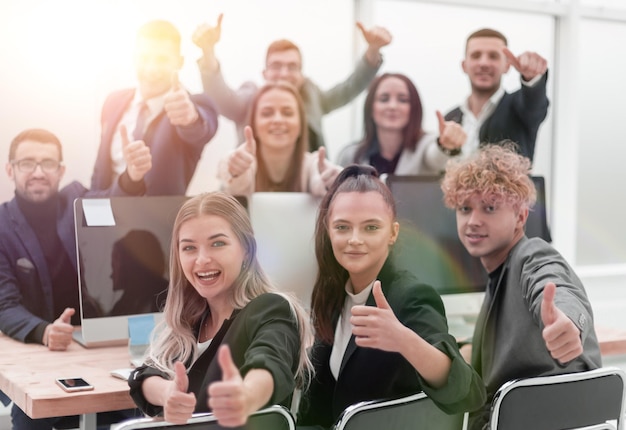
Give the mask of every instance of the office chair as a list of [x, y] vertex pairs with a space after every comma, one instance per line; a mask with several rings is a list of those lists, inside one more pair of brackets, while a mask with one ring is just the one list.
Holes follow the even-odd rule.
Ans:
[[463, 426], [464, 414], [449, 415], [439, 409], [431, 399], [427, 397], [425, 393], [420, 392], [402, 398], [390, 400], [364, 401], [347, 407], [334, 425], [333, 430], [378, 430], [382, 429], [389, 430], [423, 429], [432, 430], [460, 430]]
[[[129, 420], [111, 427], [111, 430], [226, 430], [226, 428], [218, 424], [216, 419], [211, 413], [199, 413], [193, 415], [186, 424], [173, 424], [163, 421], [163, 418], [141, 418]], [[258, 411], [250, 416], [245, 426], [237, 428], [247, 430], [295, 430], [295, 420], [287, 408], [279, 405], [273, 405]]]
[[492, 402], [491, 415], [491, 430], [513, 430], [522, 429], [545, 430], [568, 429], [624, 429], [624, 402], [626, 375], [622, 369], [611, 367], [607, 367], [588, 371], [550, 376], [526, 378], [507, 382], [497, 392]]

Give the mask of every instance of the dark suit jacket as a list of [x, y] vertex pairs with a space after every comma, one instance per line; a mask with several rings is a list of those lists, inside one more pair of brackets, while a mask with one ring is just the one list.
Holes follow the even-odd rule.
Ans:
[[[479, 140], [481, 144], [488, 143], [496, 143], [505, 139], [509, 139], [517, 143], [519, 153], [527, 157], [532, 161], [534, 156], [536, 139], [539, 127], [547, 115], [547, 111], [549, 103], [546, 93], [546, 86], [548, 74], [547, 71], [543, 77], [533, 88], [523, 85], [519, 90], [512, 93], [505, 93], [493, 113], [482, 125], [479, 134]], [[461, 109], [457, 107], [444, 116], [446, 120], [462, 123], [463, 114]]]
[[[593, 369], [601, 366], [601, 355], [594, 327], [592, 309], [583, 285], [572, 269], [560, 254], [542, 239], [523, 237], [511, 251], [504, 265], [492, 298], [487, 295], [477, 319], [472, 348], [472, 365], [481, 375], [487, 388], [488, 401], [482, 413], [470, 414], [469, 429], [474, 430], [480, 429], [488, 419], [490, 403], [494, 394], [501, 385], [512, 379], [559, 374]], [[544, 285], [548, 282], [553, 282], [557, 285], [555, 305], [568, 316], [580, 330], [584, 350], [581, 356], [564, 365], [554, 360], [547, 349], [542, 336], [541, 306]]]
[[[53, 315], [53, 295], [50, 275], [41, 246], [35, 233], [20, 210], [15, 198], [0, 205], [0, 331], [13, 338], [23, 342], [28, 334], [40, 323], [53, 321], [60, 315]], [[79, 182], [73, 182], [59, 191], [59, 210], [57, 218], [57, 232], [65, 251], [76, 269], [77, 259], [76, 251], [73, 204], [76, 198], [85, 196], [100, 197], [107, 195], [128, 195], [117, 185], [117, 181], [111, 189], [101, 192], [88, 192]]]
[[[298, 416], [298, 425], [320, 425], [329, 428], [347, 406], [361, 401], [397, 397], [423, 391], [443, 410], [451, 414], [479, 408], [485, 402], [485, 389], [480, 377], [461, 357], [455, 340], [448, 332], [444, 308], [441, 299], [432, 287], [420, 283], [408, 272], [395, 270], [388, 260], [379, 275], [383, 291], [397, 318], [404, 324], [451, 358], [452, 364], [447, 384], [439, 389], [434, 389], [425, 383], [412, 365], [399, 354], [375, 349], [356, 346], [353, 335], [349, 342], [341, 365], [338, 381], [333, 377], [329, 365], [332, 346], [317, 339], [310, 354], [316, 371], [314, 379], [302, 399]], [[370, 306], [376, 306], [371, 293], [366, 303]]]
[[[299, 363], [300, 340], [297, 321], [287, 300], [280, 295], [269, 293], [255, 298], [242, 309], [235, 312], [231, 318], [225, 321], [208, 348], [191, 366], [187, 363], [189, 382], [189, 392], [195, 393], [197, 401], [195, 412], [209, 412], [207, 390], [210, 383], [221, 380], [222, 372], [215, 356], [220, 345], [225, 344], [229, 345], [233, 360], [243, 377], [250, 369], [261, 368], [266, 369], [272, 374], [274, 381], [274, 391], [268, 404], [280, 404], [289, 407], [295, 384], [295, 372]], [[136, 369], [129, 377], [130, 393], [138, 407], [147, 414], [153, 416], [162, 413], [163, 408], [149, 403], [144, 396], [141, 388], [143, 380], [150, 376], [160, 376], [168, 380], [167, 375], [152, 367], [144, 365]]]
[[[152, 156], [152, 169], [145, 175], [146, 195], [184, 195], [190, 182], [205, 145], [215, 135], [217, 128], [217, 112], [211, 100], [205, 95], [192, 95], [191, 98], [195, 105], [200, 118], [196, 123], [185, 127], [175, 127], [170, 124], [167, 114], [163, 111], [150, 124], [143, 139], [150, 148]], [[114, 177], [111, 156], [111, 143], [121, 118], [135, 94], [135, 89], [125, 89], [110, 94], [104, 103], [101, 116], [101, 139], [90, 187], [95, 190], [107, 189], [111, 184]]]

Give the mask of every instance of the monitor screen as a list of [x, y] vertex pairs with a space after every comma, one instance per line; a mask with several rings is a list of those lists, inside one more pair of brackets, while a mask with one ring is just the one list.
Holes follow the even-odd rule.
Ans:
[[168, 284], [169, 250], [173, 223], [180, 207], [187, 198], [183, 196], [143, 197], [114, 197], [106, 199], [96, 199], [82, 198], [75, 201], [75, 217], [76, 239], [81, 297], [81, 317], [82, 335], [85, 343], [128, 338], [127, 316], [160, 312], [165, 301]]
[[[487, 276], [479, 260], [469, 255], [458, 238], [457, 234], [455, 212], [444, 205], [439, 176], [396, 176], [390, 175], [386, 181], [395, 198], [400, 226], [400, 234], [393, 253], [397, 264], [415, 274], [419, 280], [431, 285], [437, 289], [440, 294], [453, 294], [483, 292], [486, 285]], [[530, 213], [526, 226], [526, 232], [529, 237], [538, 236], [551, 241], [546, 219], [545, 196], [545, 187], [543, 177], [532, 177], [538, 192], [537, 204]]]

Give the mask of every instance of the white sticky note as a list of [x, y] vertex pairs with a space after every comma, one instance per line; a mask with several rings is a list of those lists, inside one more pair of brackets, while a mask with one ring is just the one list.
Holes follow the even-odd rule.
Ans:
[[91, 227], [96, 226], [115, 226], [115, 221], [111, 206], [110, 199], [83, 199], [82, 201], [84, 214], [87, 226]]

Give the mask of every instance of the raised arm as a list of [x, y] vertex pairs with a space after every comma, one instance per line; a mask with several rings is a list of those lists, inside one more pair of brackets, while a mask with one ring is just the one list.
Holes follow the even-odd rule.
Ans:
[[235, 91], [227, 85], [221, 72], [220, 65], [215, 55], [215, 45], [221, 40], [221, 30], [223, 14], [220, 14], [215, 26], [206, 23], [199, 26], [193, 34], [193, 42], [202, 49], [203, 55], [197, 62], [201, 76], [204, 92], [216, 103], [220, 114], [241, 125], [245, 122], [250, 104], [258, 88], [250, 81]]

